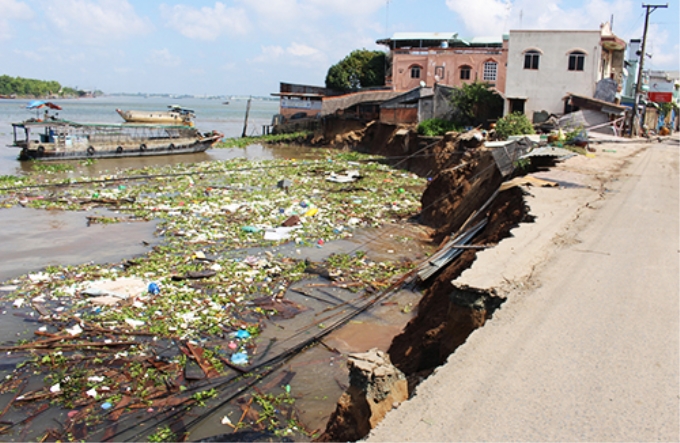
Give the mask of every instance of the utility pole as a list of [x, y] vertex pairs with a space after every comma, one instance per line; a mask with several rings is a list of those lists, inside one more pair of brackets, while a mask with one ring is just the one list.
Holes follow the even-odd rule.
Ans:
[[250, 96], [247, 102], [246, 112], [245, 113], [245, 117], [242, 135], [242, 138], [245, 138], [247, 135], [247, 129], [249, 114], [251, 105], [252, 97], [253, 96]]
[[637, 119], [638, 107], [642, 91], [642, 76], [646, 51], [646, 41], [648, 28], [649, 18], [652, 12], [659, 8], [668, 8], [668, 2], [664, 5], [647, 5], [643, 4], [642, 7], [646, 9], [646, 14], [643, 35], [639, 65], [635, 91], [634, 103], [634, 107], [631, 120], [631, 135], [638, 135], [635, 126]]

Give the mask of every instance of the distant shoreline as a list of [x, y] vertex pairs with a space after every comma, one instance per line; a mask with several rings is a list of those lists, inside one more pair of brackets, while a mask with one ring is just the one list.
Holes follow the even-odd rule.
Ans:
[[0, 95], [0, 99], [7, 99], [30, 100], [50, 100], [69, 99], [92, 98], [97, 98], [91, 95], [79, 96], [60, 96], [56, 97], [51, 95], [45, 96], [21, 95], [17, 95], [11, 94], [13, 95]]

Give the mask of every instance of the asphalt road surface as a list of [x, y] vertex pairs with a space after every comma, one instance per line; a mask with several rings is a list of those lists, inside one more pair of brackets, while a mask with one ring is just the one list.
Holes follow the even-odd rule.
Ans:
[[600, 206], [574, 221], [570, 235], [574, 237], [536, 271], [537, 287], [514, 293], [486, 326], [474, 332], [437, 372], [419, 386], [414, 398], [392, 411], [368, 437], [373, 441], [680, 441], [679, 325], [679, 242], [678, 139], [652, 144], [632, 158], [614, 181], [609, 181]]

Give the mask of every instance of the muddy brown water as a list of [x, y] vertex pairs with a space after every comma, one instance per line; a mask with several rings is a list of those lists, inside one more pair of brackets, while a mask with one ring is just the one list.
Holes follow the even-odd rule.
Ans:
[[[112, 263], [143, 254], [160, 241], [154, 235], [156, 223], [138, 222], [88, 226], [86, 216], [91, 215], [116, 215], [106, 210], [75, 212], [38, 210], [16, 207], [0, 210], [0, 280], [11, 286], [11, 280], [25, 273], [37, 272], [49, 265], [75, 265], [89, 262]], [[322, 430], [348, 382], [346, 360], [348, 354], [376, 348], [386, 351], [392, 340], [412, 317], [413, 308], [421, 296], [418, 292], [403, 290], [356, 317], [324, 338], [323, 345], [310, 348], [300, 353], [286, 363], [284, 370], [293, 374], [288, 381], [301, 422], [310, 430]], [[269, 249], [234, 251], [235, 254], [251, 255], [271, 252], [312, 261], [320, 261], [333, 253], [352, 253], [362, 249], [369, 259], [376, 261], [417, 259], [430, 251], [426, 243], [427, 233], [416, 225], [394, 225], [378, 229], [358, 229], [351, 237], [319, 246], [301, 247], [292, 243]], [[282, 158], [318, 158], [319, 152], [309, 148], [289, 146], [268, 147], [253, 145], [243, 149], [214, 149], [206, 153], [152, 158], [99, 160], [90, 165], [78, 164], [74, 175], [96, 175], [119, 169], [220, 160], [241, 157], [256, 160]], [[282, 337], [282, 329], [310, 334], [325, 326], [322, 320], [327, 317], [328, 304], [288, 293], [295, 301], [306, 306], [308, 311], [291, 319], [271, 323], [263, 332], [263, 340]], [[40, 324], [32, 318], [30, 308], [15, 309], [10, 303], [1, 303], [0, 310], [0, 343], [8, 343], [31, 337]], [[214, 411], [191, 430], [190, 441], [221, 434], [226, 431], [220, 420], [225, 414], [236, 421], [241, 412], [232, 405], [227, 405]], [[0, 370], [1, 378], [10, 373], [14, 364], [13, 356], [5, 355]], [[13, 174], [30, 172], [31, 164], [17, 162]], [[337, 298], [358, 296], [346, 290], [332, 289], [338, 291]], [[352, 303], [339, 308], [351, 313]], [[328, 294], [330, 289], [320, 291]]]

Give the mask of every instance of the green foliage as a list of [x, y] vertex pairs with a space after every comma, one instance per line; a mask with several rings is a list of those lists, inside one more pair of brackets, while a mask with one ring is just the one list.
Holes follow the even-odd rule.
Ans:
[[166, 442], [177, 441], [177, 437], [174, 432], [170, 429], [167, 425], [157, 429], [155, 433], [149, 436], [148, 441], [151, 442]]
[[20, 77], [11, 77], [7, 75], [0, 75], [0, 95], [15, 95], [25, 97], [45, 97], [51, 95], [70, 96], [83, 97], [87, 92], [66, 87], [62, 87], [59, 82], [24, 78]]
[[223, 139], [220, 143], [215, 146], [218, 148], [244, 148], [251, 145], [258, 144], [283, 143], [288, 142], [294, 142], [309, 137], [312, 133], [303, 131], [299, 132], [282, 134], [274, 134], [255, 137], [231, 138]]
[[670, 114], [672, 110], [678, 111], [679, 109], [678, 104], [674, 102], [667, 102], [665, 103], [659, 103], [659, 109], [662, 115], [666, 116]]
[[490, 89], [490, 84], [476, 81], [472, 83], [464, 84], [462, 88], [457, 88], [452, 94], [450, 100], [451, 104], [454, 109], [454, 121], [460, 125], [465, 126], [475, 126], [485, 122], [489, 119], [493, 119], [502, 115], [503, 103], [503, 98], [494, 91]]
[[418, 134], [428, 136], [439, 136], [443, 135], [448, 132], [453, 131], [461, 132], [460, 128], [457, 127], [454, 123], [450, 121], [437, 118], [425, 120], [419, 124], [417, 130]]
[[506, 139], [510, 136], [517, 135], [534, 134], [535, 132], [532, 124], [525, 114], [517, 112], [509, 114], [498, 120], [496, 127], [496, 134], [499, 139]]
[[327, 74], [325, 82], [327, 88], [343, 91], [357, 90], [357, 89], [384, 85], [385, 59], [385, 53], [381, 51], [373, 51], [363, 49], [352, 52], [340, 62], [330, 67]]

